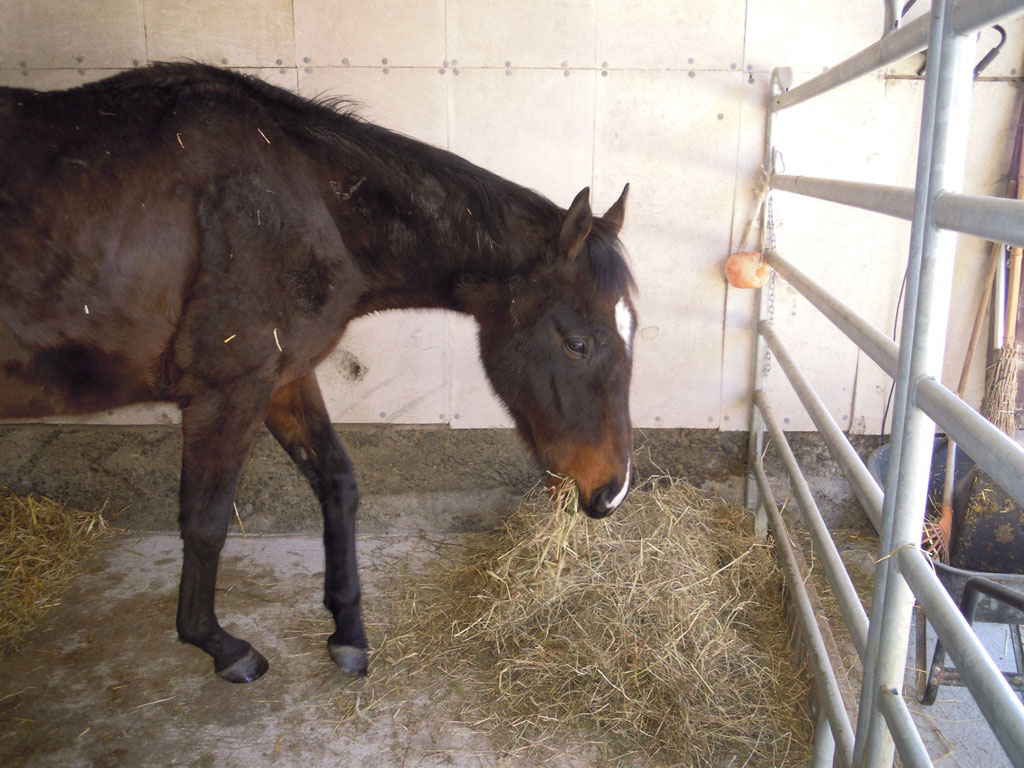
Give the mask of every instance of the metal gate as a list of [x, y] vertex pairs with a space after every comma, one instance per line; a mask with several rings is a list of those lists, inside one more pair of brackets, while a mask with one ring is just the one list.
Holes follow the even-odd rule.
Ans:
[[[957, 232], [1024, 248], [1024, 201], [961, 194], [972, 65], [964, 55], [968, 35], [1024, 8], [1024, 0], [934, 0], [931, 13], [900, 27], [898, 3], [886, 0], [885, 35], [877, 42], [809, 81], [791, 89], [786, 68], [773, 71], [763, 159], [769, 188], [825, 200], [911, 221], [905, 307], [899, 347], [767, 246], [764, 251], [770, 266], [895, 380], [895, 402], [887, 477], [884, 494], [792, 359], [783, 342], [764, 317], [759, 293], [746, 505], [755, 512], [759, 529], [773, 529], [813, 670], [821, 713], [815, 739], [815, 765], [889, 766], [896, 747], [905, 766], [933, 765], [901, 693], [915, 596], [1013, 765], [1024, 766], [1024, 707], [949, 596], [920, 547], [936, 423], [1020, 504], [1024, 504], [1024, 451], [939, 382], [948, 319]], [[773, 118], [780, 112], [928, 48], [915, 189], [774, 173]], [[785, 373], [880, 534], [871, 616], [866, 614], [763, 388], [768, 351]], [[761, 459], [765, 429], [778, 452], [865, 671], [856, 724], [848, 716]]]

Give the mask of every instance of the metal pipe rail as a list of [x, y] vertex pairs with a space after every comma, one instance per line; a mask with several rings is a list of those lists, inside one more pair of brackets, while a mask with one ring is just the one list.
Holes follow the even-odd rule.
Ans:
[[1012, 246], [1024, 247], [1024, 201], [1013, 199], [950, 193], [938, 194], [934, 204], [935, 223], [937, 227], [980, 237], [984, 239]]
[[[1000, 486], [1024, 506], [1024, 449], [980, 416], [954, 393], [935, 379], [928, 376], [914, 383], [913, 394], [918, 406], [964, 449], [974, 460], [985, 467]], [[768, 263], [890, 376], [895, 376], [898, 348], [893, 342], [776, 253], [768, 253]], [[870, 517], [873, 509], [866, 507]]]
[[878, 708], [889, 722], [898, 723], [892, 730], [904, 766], [908, 768], [932, 768], [932, 762], [922, 741], [909, 709], [898, 690], [891, 688], [880, 690], [878, 698]]
[[[996, 430], [938, 382], [948, 314], [955, 232], [1024, 247], [1024, 203], [959, 193], [965, 154], [970, 81], [965, 34], [1024, 8], [1024, 0], [933, 0], [931, 13], [899, 29], [895, 3], [887, 0], [885, 30], [882, 39], [817, 77], [787, 92], [771, 89], [764, 156], [774, 158], [773, 130], [775, 114], [928, 46], [929, 63], [924, 92], [915, 189], [776, 174], [768, 161], [769, 187], [911, 220], [906, 299], [900, 348], [775, 253], [766, 254], [769, 264], [896, 380], [896, 394], [886, 491], [882, 499], [880, 553], [865, 646], [862, 606], [851, 606], [848, 577], [768, 400], [756, 356], [752, 426], [766, 425], [779, 451], [864, 664], [864, 680], [853, 747], [854, 766], [890, 765], [895, 741], [906, 765], [931, 764], [901, 693], [913, 597], [917, 594], [946, 646], [958, 649], [951, 653], [1003, 747], [1015, 765], [1024, 766], [1024, 711], [1004, 679], [956, 609], [917, 548], [904, 543], [920, 539], [935, 424], [939, 424], [1018, 501], [1024, 504], [1024, 451]], [[758, 319], [755, 323], [756, 349], [773, 352], [868, 510], [877, 510], [878, 487], [863, 477], [864, 468], [773, 330]], [[787, 535], [765, 478], [760, 454], [751, 454], [751, 475], [777, 536]], [[845, 763], [847, 743], [842, 720], [829, 716], [838, 758]], [[815, 739], [815, 765], [826, 765], [832, 739]], [[827, 696], [827, 671], [816, 668], [819, 689]], [[758, 507], [758, 498], [748, 494], [748, 505]]]
[[[787, 580], [793, 590], [801, 630], [809, 649], [808, 653], [819, 691], [823, 691], [824, 709], [835, 740], [831, 743], [816, 738], [815, 764], [831, 764], [831, 760], [819, 753], [819, 748], [840, 746], [838, 756], [842, 765], [850, 765], [846, 748], [852, 749], [853, 739], [845, 732], [850, 725], [841, 704], [841, 697], [803, 582], [803, 577], [792, 553], [788, 528], [781, 516], [762, 466], [753, 466], [753, 475], [762, 495], [762, 503], [766, 511]], [[858, 652], [863, 659], [866, 647], [867, 617], [815, 503], [765, 391], [760, 389], [754, 393], [754, 403], [774, 441], [787, 470], [806, 524], [811, 533]], [[906, 766], [931, 766], [925, 747], [904, 700], [898, 696], [885, 701], [884, 711], [889, 719], [902, 723], [904, 727], [895, 729], [896, 740]]]
[[[849, 441], [792, 358], [779, 337], [766, 321], [760, 321], [759, 330], [797, 394], [801, 402], [828, 446], [833, 456], [839, 463], [866, 513], [877, 531], [881, 526], [883, 493]], [[857, 649], [863, 656], [863, 648]], [[866, 626], [866, 613], [863, 617]]]
[[831, 663], [793, 551], [788, 530], [780, 514], [766, 475], [760, 466], [755, 466], [753, 475], [761, 493], [762, 504], [768, 515], [770, 525], [775, 534], [774, 540], [796, 607], [796, 618], [805, 642], [808, 657], [822, 701], [822, 707], [834, 737], [833, 747], [842, 766], [850, 766], [852, 762], [854, 735], [852, 726], [846, 712], [833, 667]]
[[[751, 467], [758, 462], [763, 450], [764, 429], [758, 410], [752, 407], [747, 452], [747, 462]], [[756, 535], [763, 536], [767, 533], [767, 517], [762, 507], [754, 502], [758, 489], [754, 478], [748, 474], [745, 486], [745, 499], [748, 505], [754, 507], [754, 527]], [[764, 363], [768, 349], [760, 336], [756, 335], [752, 351], [752, 389], [756, 390], [761, 388], [766, 369]], [[774, 157], [772, 136], [775, 124], [775, 115], [769, 111], [765, 124], [764, 143], [762, 165], [765, 173], [770, 175], [774, 171], [773, 162]], [[772, 71], [769, 87], [769, 94], [775, 95], [791, 85], [792, 70], [777, 68]], [[755, 296], [754, 314], [759, 318], [765, 313], [759, 290]], [[767, 216], [761, 216], [761, 240], [765, 240], [765, 232]], [[766, 210], [762, 200], [761, 211]]]
[[897, 548], [894, 554], [897, 566], [909, 583], [923, 606], [928, 617], [1001, 744], [1014, 765], [1024, 765], [1024, 708], [1002, 673], [991, 658], [949, 594], [936, 576], [930, 561], [915, 545], [905, 544]]
[[[937, 195], [934, 202], [934, 223], [939, 228], [976, 236], [988, 240], [1012, 246], [1024, 247], [1024, 200], [943, 192]], [[804, 176], [774, 175], [769, 178], [770, 188], [840, 204], [911, 221], [914, 216], [914, 190], [909, 188]]]
[[[775, 111], [789, 108], [923, 50], [928, 46], [929, 17], [923, 16], [885, 36], [878, 41], [810, 80], [772, 99], [769, 109]], [[952, 29], [957, 33], [963, 34], [983, 28], [1020, 9], [1021, 3], [1017, 0], [962, 0], [953, 7]]]
[[761, 414], [789, 476], [805, 525], [810, 533], [818, 556], [824, 565], [825, 571], [858, 653], [863, 658], [867, 644], [867, 615], [803, 475], [765, 392], [762, 390], [754, 393], [754, 402]]
[[896, 377], [899, 347], [890, 339], [867, 322], [777, 253], [769, 251], [764, 255], [768, 264], [849, 338], [890, 377]]
[[772, 175], [769, 180], [771, 188], [888, 215], [906, 220], [912, 220], [914, 211], [914, 190], [902, 187], [828, 179], [804, 176], [780, 175]]
[[[1024, 451], [1013, 441], [980, 416], [950, 390], [932, 377], [918, 380], [913, 388], [918, 406], [945, 429], [965, 451], [990, 470], [993, 477], [1004, 489], [1024, 505]], [[866, 469], [842, 433], [786, 350], [778, 335], [765, 321], [760, 321], [758, 328], [838, 462], [848, 474], [858, 497], [871, 494], [872, 478], [855, 480], [852, 476]], [[776, 254], [772, 254], [768, 262], [841, 330], [865, 351], [874, 350], [876, 362], [891, 374], [895, 372], [897, 346], [805, 275]], [[781, 447], [786, 439], [764, 393], [759, 391], [753, 396], [774, 440]], [[975, 689], [988, 693], [997, 677], [1005, 682], [1000, 671], [974, 664], [974, 669], [964, 675], [984, 675], [982, 681], [974, 679]], [[910, 585], [920, 598], [922, 581], [935, 582], [922, 587], [933, 594], [948, 595], [929, 568], [929, 573]], [[888, 720], [905, 720], [903, 714], [894, 710], [895, 703], [882, 696], [878, 704]], [[786, 444], [782, 458], [796, 487], [802, 480], [794, 461], [785, 461], [791, 454]], [[1007, 685], [1011, 698], [1009, 708], [1024, 719], [1024, 713]], [[852, 632], [859, 653], [864, 654], [859, 628]], [[900, 745], [900, 751], [908, 765], [907, 750], [915, 747]], [[863, 502], [869, 514], [877, 501]], [[817, 511], [812, 502], [801, 501], [801, 509], [807, 504]], [[1019, 733], [1024, 739], [1024, 725]], [[946, 644], [945, 634], [939, 633]], [[844, 609], [848, 625], [850, 621]]]
[[916, 383], [915, 398], [918, 406], [935, 421], [1009, 494], [1024, 507], [1024, 450], [1014, 441], [982, 417], [950, 390], [930, 376]]

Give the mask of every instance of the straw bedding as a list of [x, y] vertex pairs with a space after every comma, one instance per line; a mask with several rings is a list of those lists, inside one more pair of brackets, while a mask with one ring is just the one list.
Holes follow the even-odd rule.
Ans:
[[82, 554], [107, 528], [101, 513], [75, 510], [44, 497], [34, 495], [20, 496], [0, 485], [0, 656], [16, 648], [39, 619], [60, 601], [60, 596], [77, 573]]
[[[683, 483], [660, 479], [635, 489], [624, 507], [604, 521], [589, 520], [576, 513], [573, 490], [563, 485], [553, 502], [541, 492], [529, 496], [500, 532], [479, 537], [453, 557], [433, 559], [420, 572], [396, 568], [379, 604], [365, 606], [372, 643], [378, 647], [369, 677], [338, 688], [336, 670], [330, 671], [329, 720], [351, 723], [399, 713], [412, 696], [424, 693], [454, 721], [484, 732], [505, 758], [534, 765], [561, 753], [604, 765], [781, 766], [807, 764], [811, 726], [802, 704], [809, 690], [806, 675], [792, 665], [782, 579], [768, 543], [753, 536], [745, 513]], [[17, 646], [34, 622], [59, 601], [87, 547], [107, 529], [101, 513], [83, 513], [37, 496], [20, 497], [0, 486], [0, 654]], [[320, 617], [297, 633], [320, 646], [331, 627]]]
[[404, 586], [379, 623], [371, 619], [371, 642], [380, 645], [369, 676], [332, 698], [331, 706], [342, 720], [371, 719], [426, 679], [451, 693], [453, 721], [484, 730], [504, 755], [539, 765], [545, 755], [571, 752], [604, 765], [803, 765], [809, 758], [810, 725], [803, 707], [809, 686], [805, 674], [792, 666], [782, 580], [768, 543], [753, 536], [746, 513], [683, 483], [661, 479], [634, 490], [625, 506], [605, 521], [588, 520], [575, 511], [574, 492], [564, 485], [553, 503], [541, 492], [529, 497], [502, 530], [449, 562], [437, 562], [419, 577], [400, 576]]

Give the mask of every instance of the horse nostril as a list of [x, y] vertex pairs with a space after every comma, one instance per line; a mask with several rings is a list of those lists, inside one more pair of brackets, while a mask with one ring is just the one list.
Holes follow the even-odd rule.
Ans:
[[625, 496], [629, 481], [623, 486], [610, 483], [598, 489], [592, 494], [589, 507], [584, 510], [592, 518], [602, 518], [608, 515], [617, 508]]

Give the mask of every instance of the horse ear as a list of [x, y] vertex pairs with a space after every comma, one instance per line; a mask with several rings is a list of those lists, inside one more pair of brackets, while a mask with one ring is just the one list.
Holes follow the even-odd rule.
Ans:
[[620, 232], [624, 222], [626, 202], [630, 185], [627, 183], [624, 187], [618, 199], [608, 210], [601, 219], [612, 227], [616, 233]]
[[558, 242], [559, 254], [568, 260], [573, 261], [576, 255], [592, 228], [593, 218], [589, 202], [589, 186], [578, 193], [570, 207], [561, 229]]

